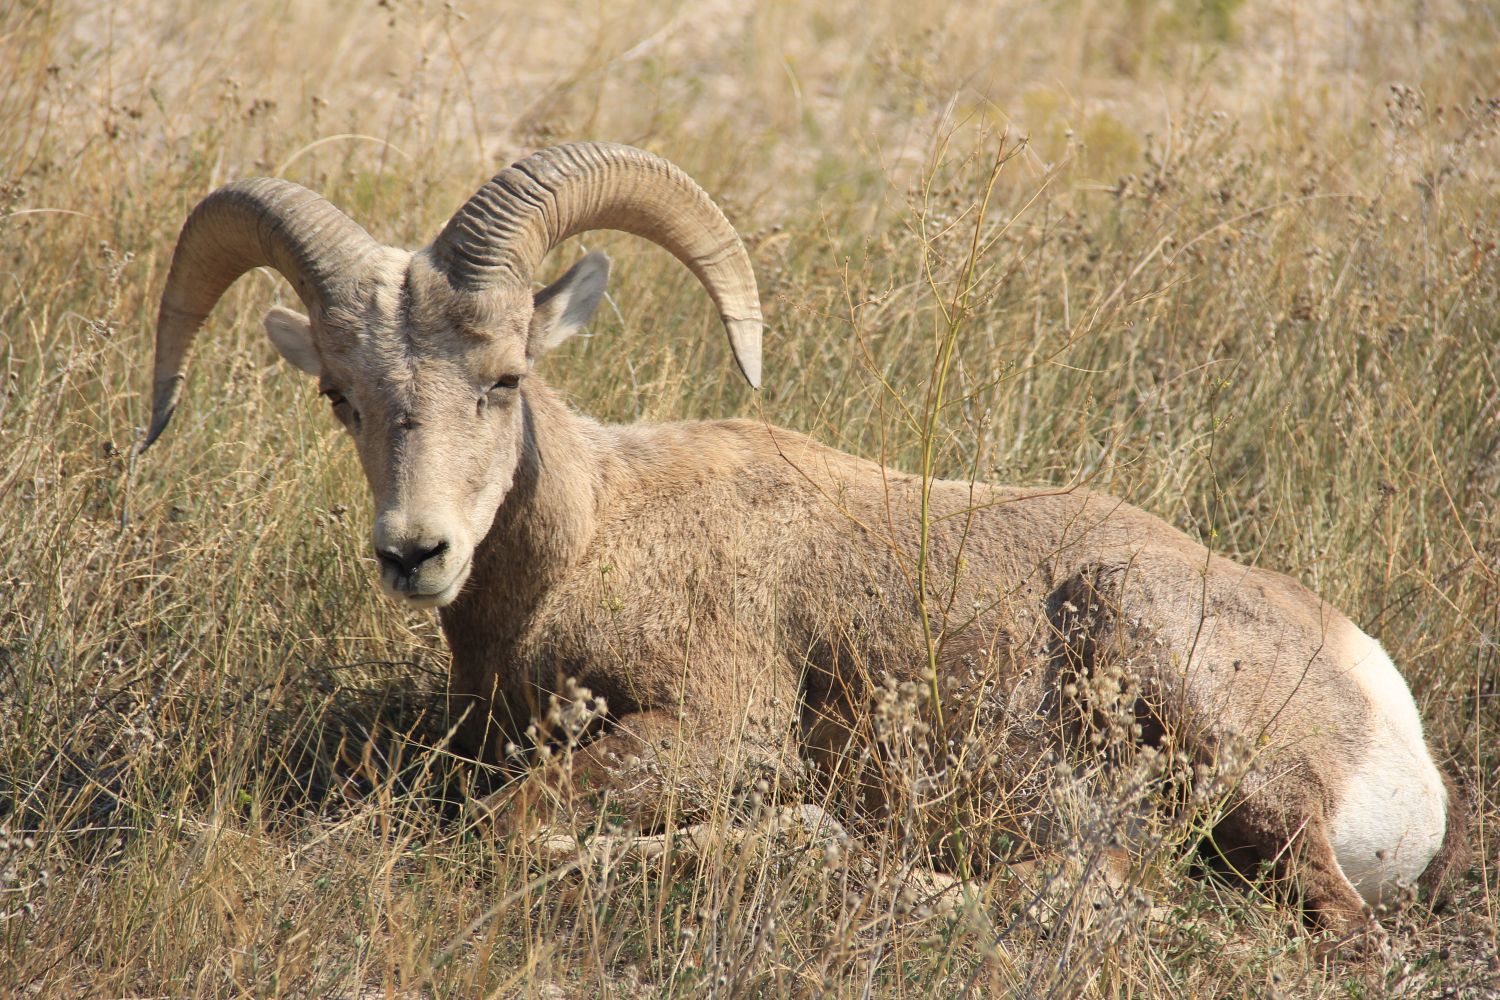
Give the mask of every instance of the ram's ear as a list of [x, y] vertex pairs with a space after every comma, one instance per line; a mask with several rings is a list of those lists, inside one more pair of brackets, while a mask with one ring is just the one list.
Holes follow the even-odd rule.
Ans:
[[549, 351], [577, 332], [591, 318], [603, 295], [608, 280], [609, 260], [603, 253], [595, 252], [586, 255], [557, 280], [534, 296], [534, 310], [529, 331], [530, 353], [536, 355]]
[[263, 324], [270, 339], [283, 358], [299, 369], [315, 377], [320, 374], [320, 359], [313, 342], [310, 320], [307, 316], [295, 311], [277, 306], [268, 311], [263, 320]]

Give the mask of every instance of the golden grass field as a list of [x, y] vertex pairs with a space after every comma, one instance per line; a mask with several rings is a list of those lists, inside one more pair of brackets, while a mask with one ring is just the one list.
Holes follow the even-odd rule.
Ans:
[[[229, 3], [19, 0], [0, 6], [0, 996], [136, 997], [701, 996], [1347, 997], [1499, 995], [1500, 508], [1500, 10], [1458, 0], [1085, 0], [515, 3], [342, 0]], [[616, 258], [610, 298], [592, 332], [550, 359], [549, 376], [588, 414], [619, 421], [751, 416], [911, 470], [923, 449], [897, 401], [926, 399], [935, 353], [950, 336], [956, 358], [947, 402], [932, 409], [938, 475], [1107, 488], [1239, 559], [1293, 573], [1382, 640], [1411, 682], [1438, 756], [1468, 789], [1476, 863], [1448, 908], [1391, 913], [1389, 962], [1327, 961], [1293, 909], [1271, 896], [1191, 876], [1190, 828], [1137, 859], [1128, 893], [1101, 890], [1093, 865], [1115, 803], [1082, 803], [1060, 862], [1031, 878], [996, 872], [940, 908], [912, 888], [915, 847], [875, 836], [834, 851], [781, 838], [674, 860], [554, 865], [466, 826], [461, 804], [494, 778], [443, 750], [445, 654], [434, 616], [392, 608], [375, 590], [366, 487], [353, 453], [311, 384], [278, 362], [258, 323], [267, 305], [297, 301], [274, 273], [248, 274], [220, 303], [191, 365], [184, 403], [163, 441], [141, 457], [156, 302], [179, 225], [199, 198], [227, 180], [270, 172], [318, 189], [384, 241], [418, 247], [495, 170], [537, 146], [584, 137], [637, 144], [677, 161], [720, 201], [753, 252], [768, 319], [765, 391], [753, 396], [733, 371], [707, 296], [667, 254], [616, 233], [584, 237]], [[975, 287], [951, 323], [942, 318], [970, 265]]]

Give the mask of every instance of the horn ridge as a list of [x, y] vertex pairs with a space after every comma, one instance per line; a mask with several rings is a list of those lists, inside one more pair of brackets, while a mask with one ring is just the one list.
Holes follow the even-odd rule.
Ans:
[[708, 195], [687, 174], [667, 160], [635, 147], [597, 142], [581, 142], [542, 149], [506, 168], [479, 189], [445, 226], [429, 251], [455, 289], [478, 293], [503, 284], [527, 288], [545, 256], [566, 238], [593, 229], [616, 229], [651, 240], [671, 252], [697, 276], [718, 308], [738, 365], [751, 386], [759, 388], [761, 361], [761, 313], [753, 267], [737, 233]]
[[259, 266], [271, 266], [288, 279], [310, 312], [321, 312], [351, 284], [359, 263], [380, 245], [359, 225], [317, 193], [288, 180], [261, 177], [238, 181], [217, 189], [196, 205], [181, 230], [161, 299], [156, 332], [152, 418], [142, 450], [155, 441], [169, 422], [180, 392], [187, 355], [203, 323], [225, 291], [242, 273]]

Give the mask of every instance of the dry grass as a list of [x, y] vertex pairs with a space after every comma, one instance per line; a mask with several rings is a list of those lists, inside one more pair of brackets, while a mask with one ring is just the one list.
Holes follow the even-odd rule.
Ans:
[[[0, 994], [31, 996], [746, 995], [1343, 996], [1494, 995], [1500, 706], [1500, 156], [1500, 22], [1489, 6], [1446, 0], [1357, 4], [1170, 0], [953, 3], [560, 3], [502, 11], [408, 0], [326, 3], [11, 3], [0, 16], [0, 770]], [[1412, 683], [1440, 754], [1472, 790], [1478, 866], [1448, 912], [1394, 916], [1395, 960], [1384, 966], [1323, 965], [1288, 908], [1187, 874], [1181, 828], [1144, 851], [1123, 897], [1100, 886], [1092, 861], [1140, 796], [1124, 783], [1094, 802], [1057, 790], [1069, 848], [1056, 872], [994, 873], [951, 908], [923, 899], [914, 844], [880, 837], [833, 845], [787, 831], [695, 857], [551, 867], [467, 830], [457, 817], [464, 796], [494, 780], [442, 752], [444, 652], [432, 618], [387, 607], [371, 587], [364, 485], [351, 452], [309, 385], [277, 365], [254, 320], [289, 290], [271, 275], [250, 275], [221, 303], [192, 368], [185, 403], [164, 442], [138, 462], [155, 300], [178, 226], [195, 199], [229, 178], [274, 171], [323, 191], [386, 241], [418, 246], [496, 165], [540, 143], [585, 136], [642, 144], [679, 162], [719, 197], [752, 246], [770, 319], [766, 392], [752, 401], [731, 373], [706, 297], [665, 254], [600, 234], [620, 265], [596, 337], [567, 348], [550, 370], [586, 412], [618, 420], [755, 414], [912, 469], [925, 443], [902, 419], [894, 398], [921, 400], [943, 338], [953, 337], [952, 403], [937, 410], [932, 465], [939, 475], [1098, 485], [1120, 493], [1235, 556], [1295, 573], [1383, 640]], [[941, 319], [966, 266], [992, 161], [1008, 149], [984, 223], [967, 309]]]

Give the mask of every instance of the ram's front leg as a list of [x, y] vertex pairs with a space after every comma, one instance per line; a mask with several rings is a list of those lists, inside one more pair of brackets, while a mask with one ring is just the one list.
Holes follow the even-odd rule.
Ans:
[[617, 719], [600, 737], [573, 749], [545, 748], [526, 776], [477, 804], [475, 812], [497, 834], [531, 835], [548, 828], [580, 833], [612, 823], [641, 833], [661, 829], [674, 817], [688, 817], [703, 811], [712, 797], [730, 787], [734, 779], [732, 764], [737, 756], [724, 748], [721, 730], [716, 740], [712, 727], [674, 711], [637, 712]]

